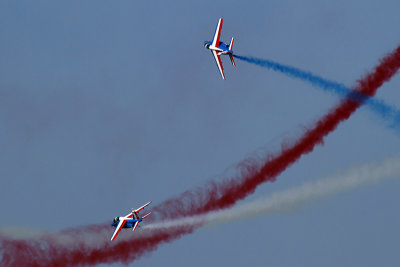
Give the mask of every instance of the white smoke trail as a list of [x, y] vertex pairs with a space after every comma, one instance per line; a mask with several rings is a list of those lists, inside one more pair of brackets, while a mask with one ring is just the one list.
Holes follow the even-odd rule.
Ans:
[[[154, 230], [160, 230], [170, 228], [189, 226], [205, 226], [219, 224], [244, 219], [249, 217], [260, 216], [266, 214], [288, 212], [305, 205], [308, 202], [333, 195], [354, 188], [361, 186], [379, 182], [392, 178], [400, 178], [400, 157], [391, 158], [379, 163], [372, 163], [358, 166], [329, 178], [312, 182], [308, 182], [300, 186], [280, 192], [274, 193], [270, 196], [236, 206], [232, 208], [211, 212], [206, 214], [152, 223], [143, 223], [141, 229], [133, 236], [129, 234], [120, 234], [119, 240], [128, 240], [144, 236], [151, 236]], [[93, 233], [87, 233], [83, 230], [66, 231], [55, 233], [49, 233], [42, 231], [33, 229], [18, 227], [0, 227], [0, 236], [17, 239], [45, 238], [64, 246], [74, 244], [78, 241], [86, 246], [95, 247], [102, 243], [101, 241], [108, 239], [112, 231], [109, 228], [101, 227]]]
[[356, 167], [329, 178], [312, 182], [308, 182], [298, 187], [272, 194], [271, 196], [247, 203], [239, 205], [229, 209], [225, 209], [201, 215], [154, 223], [143, 226], [143, 229], [157, 229], [190, 225], [206, 225], [222, 223], [239, 220], [254, 216], [259, 216], [264, 214], [288, 212], [302, 206], [308, 202], [333, 195], [337, 193], [352, 189], [361, 186], [376, 183], [391, 178], [400, 178], [400, 157], [391, 158], [379, 163], [372, 163]]
[[5, 226], [0, 228], [0, 236], [16, 239], [36, 238], [44, 235], [48, 233], [42, 230], [15, 226]]

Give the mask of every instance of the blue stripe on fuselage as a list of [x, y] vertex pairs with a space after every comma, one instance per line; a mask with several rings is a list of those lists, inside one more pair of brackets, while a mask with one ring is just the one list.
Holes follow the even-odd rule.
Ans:
[[[226, 44], [222, 42], [221, 41], [218, 47], [219, 49], [223, 50], [222, 52], [234, 53], [230, 50], [229, 51], [229, 46]], [[204, 44], [208, 44], [210, 45], [213, 43], [209, 41], [204, 41]]]
[[[124, 228], [132, 228], [134, 226], [135, 222], [139, 221], [140, 222], [142, 221], [141, 217], [140, 219], [136, 219], [128, 220], [127, 221], [123, 227]], [[116, 228], [119, 222], [118, 220], [117, 222], [114, 222], [110, 225]]]

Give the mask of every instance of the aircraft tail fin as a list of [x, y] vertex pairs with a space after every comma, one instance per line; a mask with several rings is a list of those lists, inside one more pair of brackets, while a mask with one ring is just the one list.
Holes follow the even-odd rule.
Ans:
[[[236, 66], [235, 63], [234, 59], [232, 54], [229, 54], [231, 62], [233, 66]], [[229, 50], [232, 51], [233, 44], [234, 40], [233, 36], [229, 45]]]
[[229, 51], [230, 49], [232, 52], [233, 41], [234, 43], [234, 38], [232, 37], [229, 47]]
[[232, 54], [229, 54], [229, 56], [233, 66], [236, 66], [235, 63], [234, 59]]
[[142, 217], [142, 219], [143, 219], [150, 215], [152, 212], [151, 212], [147, 214]]
[[139, 225], [139, 221], [136, 221], [133, 227], [132, 228], [132, 232], [135, 231], [135, 230], [138, 226]]

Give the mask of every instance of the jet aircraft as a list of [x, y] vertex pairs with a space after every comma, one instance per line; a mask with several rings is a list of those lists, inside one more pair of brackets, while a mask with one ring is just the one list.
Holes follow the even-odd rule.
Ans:
[[151, 212], [141, 217], [137, 214], [152, 202], [151, 201], [137, 209], [132, 209], [132, 212], [127, 215], [123, 217], [118, 217], [114, 218], [113, 223], [110, 225], [116, 228], [111, 238], [111, 242], [112, 241], [117, 237], [119, 233], [122, 228], [132, 228], [132, 231], [136, 231], [135, 230], [140, 222], [145, 218], [151, 214]]
[[235, 66], [235, 62], [233, 56], [232, 46], [234, 40], [233, 36], [229, 45], [228, 45], [220, 41], [220, 36], [223, 22], [223, 18], [220, 18], [216, 29], [214, 37], [212, 41], [205, 41], [203, 46], [207, 49], [211, 50], [212, 53], [214, 57], [218, 68], [220, 72], [223, 79], [225, 80], [225, 76], [223, 71], [223, 67], [220, 55], [228, 54], [229, 56], [233, 66]]

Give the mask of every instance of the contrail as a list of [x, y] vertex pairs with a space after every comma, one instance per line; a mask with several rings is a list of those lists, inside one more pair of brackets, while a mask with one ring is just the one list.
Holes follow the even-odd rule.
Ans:
[[388, 124], [389, 127], [393, 129], [398, 133], [400, 133], [400, 111], [395, 107], [388, 105], [384, 101], [370, 98], [369, 96], [355, 92], [343, 84], [323, 78], [312, 73], [313, 72], [306, 71], [290, 66], [275, 62], [271, 60], [237, 55], [234, 55], [235, 58], [275, 71], [280, 72], [294, 78], [305, 81], [318, 88], [320, 88], [326, 91], [335, 93], [341, 97], [349, 97], [355, 100], [365, 100], [365, 104]]
[[203, 226], [245, 219], [249, 217], [277, 213], [288, 212], [303, 206], [308, 202], [331, 196], [338, 193], [365, 185], [374, 184], [392, 178], [400, 178], [400, 157], [395, 157], [384, 161], [380, 163], [367, 164], [350, 169], [330, 178], [309, 182], [294, 188], [272, 194], [271, 196], [236, 206], [232, 208], [215, 211], [200, 215], [173, 220], [169, 220], [145, 225], [142, 229], [158, 229], [193, 226]]
[[[185, 192], [180, 196], [166, 201], [157, 206], [152, 212], [158, 220], [173, 219], [202, 214], [230, 207], [253, 192], [261, 184], [274, 181], [276, 177], [298, 160], [304, 155], [312, 152], [316, 145], [323, 144], [324, 138], [342, 122], [348, 119], [363, 103], [364, 99], [356, 100], [349, 97], [344, 99], [335, 107], [305, 131], [301, 137], [291, 143], [284, 143], [280, 152], [276, 154], [267, 156], [263, 161], [253, 160], [246, 160], [239, 164], [237, 177], [218, 182], [212, 181], [194, 190]], [[162, 230], [146, 231], [133, 235], [128, 239], [121, 238], [115, 242], [110, 242], [109, 237], [102, 234], [110, 230], [110, 226], [103, 224], [83, 227], [76, 229], [66, 230], [60, 233], [29, 240], [19, 240], [0, 238], [0, 265], [9, 266], [69, 266], [119, 262], [130, 263], [144, 254], [155, 250], [160, 244], [173, 241], [183, 235], [191, 233], [196, 227], [192, 226], [169, 228], [168, 231]], [[392, 53], [385, 57], [373, 71], [358, 82], [355, 91], [363, 95], [374, 96], [378, 88], [385, 82], [389, 81], [400, 67], [400, 45]], [[67, 239], [73, 239], [73, 243], [64, 244]], [[61, 234], [63, 242], [58, 239], [58, 234]]]

